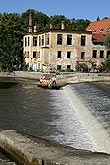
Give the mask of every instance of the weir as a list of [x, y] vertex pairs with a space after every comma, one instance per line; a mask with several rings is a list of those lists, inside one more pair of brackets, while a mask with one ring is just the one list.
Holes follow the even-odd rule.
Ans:
[[104, 152], [109, 154], [110, 152], [110, 140], [109, 135], [106, 130], [105, 131], [101, 124], [101, 123], [98, 122], [96, 118], [92, 115], [88, 108], [89, 107], [86, 107], [77, 95], [75, 91], [72, 86], [72, 91], [71, 88], [68, 86], [67, 85], [64, 89], [65, 92], [67, 96], [71, 102], [72, 106], [73, 104], [73, 109], [77, 112], [80, 117], [80, 119], [84, 125], [84, 126], [88, 132], [88, 135], [92, 141], [95, 149], [98, 152]]
[[[22, 88], [7, 88], [12, 90], [11, 92], [14, 105], [12, 110], [12, 103], [9, 109], [8, 103], [5, 109], [8, 109], [8, 113], [3, 114], [6, 111], [1, 109], [1, 129], [14, 129], [21, 130], [28, 129], [25, 131], [34, 135], [36, 131], [36, 136], [40, 136], [44, 137], [45, 136], [44, 132], [45, 128], [48, 128], [47, 122], [54, 116], [54, 119], [59, 118], [56, 120], [51, 121], [54, 123], [54, 121], [58, 124], [58, 120], [59, 120], [59, 124], [65, 128], [64, 121], [67, 126], [67, 129], [72, 127], [70, 123], [69, 125], [69, 118], [64, 113], [66, 112], [68, 115], [69, 111], [71, 117], [70, 107], [68, 106], [68, 97], [73, 108], [71, 110], [75, 110], [87, 131], [88, 131], [88, 135], [91, 140], [94, 147], [91, 151], [87, 151], [90, 149], [77, 149], [63, 145], [50, 141], [42, 139], [25, 134], [14, 131], [9, 130], [0, 132], [0, 146], [1, 150], [7, 154], [20, 165], [26, 164], [27, 165], [42, 164], [40, 165], [55, 164], [70, 164], [77, 165], [94, 164], [95, 161], [98, 164], [103, 164], [110, 165], [110, 154], [109, 156], [110, 151], [109, 147], [110, 142], [108, 132], [102, 128], [101, 123], [97, 121], [97, 120], [91, 113], [86, 105], [82, 103], [82, 99], [81, 101], [73, 87], [73, 91], [69, 86], [64, 87], [64, 90], [55, 91], [49, 90], [42, 91], [36, 90], [36, 86], [34, 84], [33, 86], [23, 85]], [[36, 101], [40, 98], [41, 101], [41, 91], [43, 98], [44, 103], [46, 101], [49, 103], [47, 108], [45, 109], [46, 105], [42, 107], [42, 101], [39, 108], [40, 115], [38, 115], [36, 107], [37, 107]], [[19, 102], [22, 103], [22, 99], [21, 94], [25, 94], [26, 93], [25, 98], [28, 98], [28, 96], [31, 96], [23, 105], [19, 104], [17, 110], [17, 105], [18, 97], [19, 95]], [[10, 98], [10, 94], [9, 90], [2, 90], [5, 97], [9, 92], [9, 98]], [[30, 107], [25, 105], [31, 105], [34, 98], [36, 99], [30, 112]], [[72, 128], [72, 132], [70, 128], [71, 137], [70, 141], [74, 139], [73, 135], [74, 129]], [[63, 113], [65, 119], [62, 123], [60, 117]], [[42, 113], [45, 117], [45, 118], [39, 120]], [[10, 101], [12, 101], [11, 99], [5, 101], [5, 105]], [[70, 134], [66, 134], [67, 141]], [[4, 98], [1, 97], [1, 103], [3, 102]], [[61, 106], [65, 106], [65, 112]], [[67, 100], [65, 94], [68, 95]], [[39, 122], [43, 124], [39, 126]], [[27, 91], [30, 92], [27, 96]], [[44, 99], [44, 92], [46, 96]], [[64, 130], [61, 135], [65, 133]], [[54, 129], [52, 128], [50, 132]], [[79, 138], [80, 142], [82, 140]], [[33, 115], [31, 112], [34, 112]], [[67, 104], [63, 103], [67, 102]], [[53, 113], [51, 113], [53, 109]], [[44, 121], [48, 118], [48, 120]], [[47, 137], [49, 137], [50, 133]], [[75, 128], [78, 129], [79, 127]], [[54, 107], [57, 106], [57, 108]], [[46, 111], [46, 117], [45, 115]]]

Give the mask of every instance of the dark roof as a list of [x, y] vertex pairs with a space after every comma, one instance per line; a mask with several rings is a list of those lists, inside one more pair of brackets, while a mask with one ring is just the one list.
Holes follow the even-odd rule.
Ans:
[[86, 34], [92, 34], [92, 32], [90, 31], [81, 31], [75, 30], [61, 29], [50, 29], [50, 31], [55, 32], [61, 32], [68, 33], [72, 33], [83, 34], [81, 33]]
[[106, 38], [106, 35], [104, 34], [96, 33], [98, 34], [95, 33], [93, 34], [92, 35], [92, 40], [94, 43], [98, 42], [96, 43], [101, 43], [105, 42]]
[[61, 29], [50, 29], [48, 30], [35, 32], [30, 32], [29, 34], [29, 32], [26, 34], [24, 35], [32, 34], [32, 35], [36, 34], [37, 35], [42, 34], [46, 32], [53, 32], [66, 33], [71, 33], [84, 34], [90, 34], [91, 36], [92, 32], [90, 31], [77, 31], [73, 30]]

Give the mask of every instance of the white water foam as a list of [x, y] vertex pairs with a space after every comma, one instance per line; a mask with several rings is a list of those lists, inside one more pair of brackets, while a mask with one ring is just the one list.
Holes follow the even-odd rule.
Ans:
[[64, 86], [64, 90], [72, 105], [74, 110], [75, 110], [80, 117], [80, 118], [82, 121], [84, 126], [88, 132], [88, 134], [90, 138], [93, 142], [95, 146], [97, 152], [101, 152], [108, 153], [109, 155], [110, 151], [110, 140], [109, 135], [106, 130], [105, 131], [101, 124], [102, 123], [99, 123], [95, 117], [94, 117], [86, 106], [77, 95], [76, 91], [75, 91], [72, 86], [72, 91], [70, 86], [66, 86], [65, 88]]
[[51, 103], [52, 109], [52, 113], [54, 117], [54, 119], [49, 123], [54, 129], [54, 125], [56, 129], [57, 128], [55, 132], [54, 132], [46, 138], [50, 138], [52, 140], [58, 141], [58, 142], [66, 145], [69, 146], [79, 149], [83, 149], [87, 150], [96, 151], [96, 148], [93, 139], [92, 141], [88, 135], [87, 129], [85, 129], [85, 128], [79, 114], [74, 110], [72, 105], [71, 102], [67, 96], [64, 89], [59, 91], [54, 92], [54, 97], [52, 97], [52, 101]]

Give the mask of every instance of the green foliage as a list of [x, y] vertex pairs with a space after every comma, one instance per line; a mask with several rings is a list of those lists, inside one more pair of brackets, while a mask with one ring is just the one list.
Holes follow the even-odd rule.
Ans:
[[102, 65], [102, 71], [109, 72], [110, 70], [110, 55], [109, 58], [105, 59], [105, 60]]
[[106, 39], [104, 43], [105, 47], [108, 49], [110, 49], [110, 35], [108, 35], [107, 34]]
[[66, 69], [66, 72], [73, 72], [74, 70], [70, 68]]
[[109, 19], [109, 17], [105, 17], [101, 20], [108, 19]]
[[84, 63], [80, 63], [79, 65], [78, 63], [76, 70], [82, 72], [88, 72], [88, 66]]
[[61, 22], [64, 21], [66, 26], [69, 26], [70, 21], [64, 16], [62, 15], [54, 15], [56, 16], [51, 16], [50, 18], [50, 22], [54, 27], [54, 29], [61, 29]]
[[81, 31], [82, 31], [86, 30], [87, 26], [91, 23], [90, 22], [89, 20], [78, 19], [75, 24], [76, 24], [74, 28], [74, 30]]
[[96, 21], [100, 21], [100, 17], [98, 16]]
[[21, 38], [23, 37], [21, 32], [20, 17], [18, 14], [14, 13], [15, 14], [10, 14], [4, 13], [0, 18], [0, 49], [0, 61], [3, 65], [2, 64], [2, 69], [4, 65], [6, 67], [3, 69], [10, 70], [11, 72], [12, 68], [16, 68], [16, 67], [18, 64], [18, 58], [19, 60], [22, 53], [21, 47], [22, 49], [21, 42]]
[[64, 21], [65, 27], [65, 29], [69, 30], [84, 31], [90, 23], [90, 21], [88, 20], [78, 19], [77, 21], [75, 18], [71, 19], [71, 20], [66, 18], [65, 16], [61, 15], [54, 15], [56, 16], [51, 16], [50, 19], [50, 23], [53, 24], [55, 29], [61, 29], [61, 22]]
[[29, 17], [30, 11], [32, 13], [33, 25], [34, 26], [36, 22], [37, 24], [39, 32], [40, 31], [46, 30], [47, 25], [49, 22], [49, 17], [41, 12], [36, 11], [32, 9], [28, 9], [26, 12], [22, 13], [21, 18], [21, 22], [22, 28], [25, 33], [28, 32]]

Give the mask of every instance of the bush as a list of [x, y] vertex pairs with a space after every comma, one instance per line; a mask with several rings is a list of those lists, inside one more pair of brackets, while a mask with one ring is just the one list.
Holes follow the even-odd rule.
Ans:
[[85, 63], [81, 63], [80, 65], [79, 63], [76, 69], [77, 71], [84, 72], [88, 72], [88, 67]]
[[70, 68], [66, 69], [66, 72], [73, 72], [74, 70]]
[[105, 60], [102, 65], [102, 71], [109, 72], [110, 70], [110, 59], [108, 58], [106, 59]]

